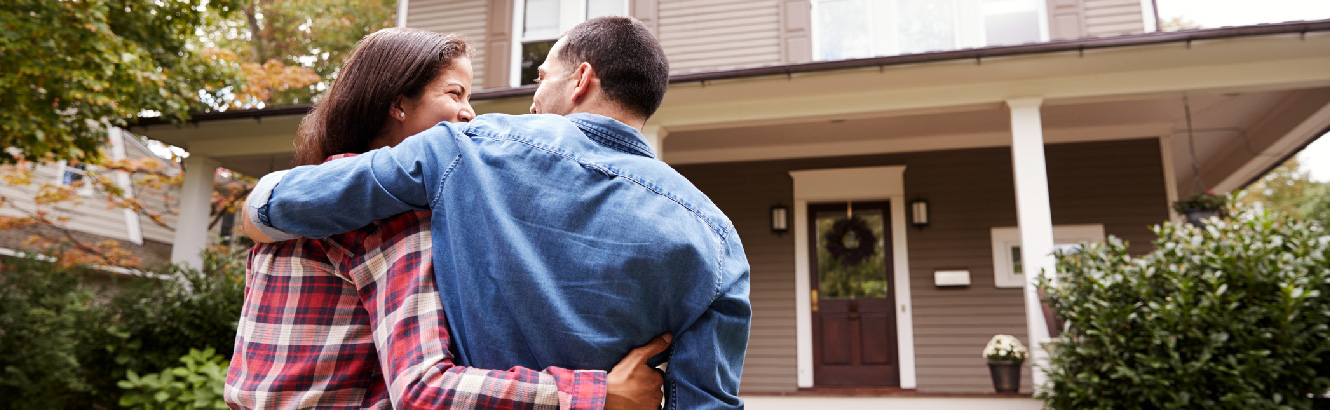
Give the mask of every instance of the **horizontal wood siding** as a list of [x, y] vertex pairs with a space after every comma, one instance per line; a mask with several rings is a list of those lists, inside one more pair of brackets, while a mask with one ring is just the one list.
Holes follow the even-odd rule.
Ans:
[[485, 38], [487, 10], [486, 0], [409, 0], [406, 26], [409, 27], [443, 33], [455, 33], [461, 35], [475, 51], [472, 61], [474, 75], [472, 84], [478, 87], [485, 83], [484, 79], [486, 55]]
[[[1016, 226], [1016, 210], [1010, 151], [1006, 147], [935, 152], [778, 161], [687, 165], [677, 167], [735, 221], [752, 266], [753, 331], [741, 387], [742, 392], [786, 392], [796, 390], [794, 235], [776, 235], [769, 232], [769, 207], [778, 204], [793, 205], [791, 170], [894, 165], [905, 165], [906, 197], [929, 199], [933, 224], [924, 229], [910, 228], [908, 232], [919, 392], [989, 392], [993, 387], [980, 351], [994, 334], [1012, 334], [1028, 343], [1021, 290], [994, 288], [990, 227]], [[1146, 226], [1166, 220], [1166, 197], [1157, 139], [1051, 145], [1047, 149], [1054, 224], [1105, 223], [1106, 233], [1130, 240], [1134, 254], [1149, 252], [1151, 235]], [[940, 289], [932, 285], [934, 269], [969, 269], [973, 285], [958, 289]], [[1024, 373], [1026, 390], [1030, 389], [1028, 365]]]
[[[139, 216], [141, 232], [145, 242], [150, 241], [169, 243], [174, 242], [174, 229], [178, 215], [179, 197], [181, 186], [163, 186], [160, 190], [135, 184], [134, 189], [134, 196], [142, 202], [146, 211], [154, 213], [160, 216], [165, 226], [156, 222], [144, 215]], [[128, 158], [135, 159], [150, 158], [156, 156], [139, 142], [128, 142], [126, 146], [126, 154]], [[173, 167], [176, 165], [161, 161], [166, 167]], [[135, 178], [141, 181], [143, 177]]]
[[1083, 10], [1084, 32], [1087, 37], [1101, 37], [1143, 33], [1145, 29], [1144, 15], [1139, 0], [1082, 0]]
[[[53, 207], [47, 206], [42, 209], [53, 210], [50, 218], [68, 217], [68, 221], [64, 226], [95, 235], [122, 240], [128, 239], [123, 209], [107, 209], [104, 193], [94, 189], [91, 194], [71, 202], [65, 202]], [[0, 215], [9, 216], [27, 216], [37, 209], [34, 199], [42, 183], [58, 184], [61, 182], [60, 167], [56, 165], [40, 165], [35, 170], [31, 185], [16, 187], [0, 183], [0, 195], [9, 200], [0, 210]]]
[[781, 56], [780, 46], [779, 5], [777, 0], [659, 0], [658, 37], [669, 60], [672, 74], [780, 64]]
[[169, 243], [174, 242], [174, 234], [177, 224], [179, 201], [180, 187], [176, 186], [159, 189], [143, 186], [136, 186], [134, 194], [144, 205], [145, 211], [155, 213], [161, 217], [162, 225], [145, 215], [140, 215], [141, 230], [143, 237], [146, 241], [155, 241]]

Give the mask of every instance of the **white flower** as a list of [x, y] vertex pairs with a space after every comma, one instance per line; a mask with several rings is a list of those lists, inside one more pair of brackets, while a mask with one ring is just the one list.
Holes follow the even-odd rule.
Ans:
[[990, 341], [984, 350], [983, 357], [995, 361], [1012, 361], [1023, 362], [1028, 354], [1026, 348], [1016, 337], [1009, 335], [996, 335]]

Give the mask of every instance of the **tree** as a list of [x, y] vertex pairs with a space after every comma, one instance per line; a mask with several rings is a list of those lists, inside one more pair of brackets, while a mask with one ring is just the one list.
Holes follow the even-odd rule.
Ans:
[[[88, 264], [136, 269], [145, 267], [142, 261], [126, 250], [115, 239], [93, 240], [68, 227], [69, 218], [61, 211], [89, 206], [103, 206], [108, 209], [127, 209], [139, 214], [145, 221], [169, 229], [175, 229], [163, 218], [169, 213], [175, 213], [174, 204], [179, 200], [174, 195], [182, 185], [183, 174], [151, 158], [105, 161], [100, 165], [87, 167], [83, 179], [68, 184], [40, 180], [35, 171], [39, 165], [54, 166], [49, 163], [34, 163], [18, 158], [14, 164], [0, 165], [0, 184], [12, 187], [33, 187], [34, 195], [23, 201], [0, 195], [0, 206], [15, 211], [17, 216], [0, 216], [0, 230], [24, 229], [31, 234], [25, 242], [25, 248], [51, 256], [63, 267]], [[213, 192], [210, 229], [221, 221], [221, 217], [235, 212], [247, 196], [255, 181], [251, 178], [232, 175], [220, 180]], [[130, 175], [132, 195], [126, 195], [125, 188], [117, 184], [112, 177], [117, 171]], [[165, 207], [155, 209], [143, 200], [150, 194], [162, 196], [160, 203]], [[96, 195], [85, 197], [76, 193], [86, 185], [91, 185]], [[31, 207], [17, 205], [31, 202]]]
[[220, 50], [227, 57], [239, 63], [247, 80], [246, 85], [228, 102], [231, 107], [249, 108], [267, 105], [285, 105], [310, 103], [336, 75], [336, 71], [361, 38], [390, 24], [395, 10], [396, 0], [246, 0], [241, 10], [227, 19], [220, 19], [216, 28], [205, 34], [205, 41]]
[[1176, 16], [1166, 20], [1161, 23], [1161, 31], [1177, 31], [1198, 29], [1203, 28], [1201, 25], [1191, 20], [1181, 16]]
[[1239, 201], [1251, 207], [1276, 211], [1283, 214], [1303, 219], [1320, 221], [1325, 226], [1330, 226], [1330, 184], [1312, 180], [1309, 172], [1303, 169], [1296, 155], [1271, 171], [1243, 190], [1245, 194]]
[[0, 155], [0, 163], [13, 163], [15, 157], [30, 161], [60, 159], [94, 163], [100, 159], [98, 148], [105, 138], [104, 127], [124, 125], [130, 118], [149, 111], [182, 122], [190, 111], [206, 108], [200, 95], [208, 95], [240, 82], [240, 72], [215, 54], [203, 52], [193, 40], [198, 30], [209, 25], [214, 19], [229, 17], [239, 4], [239, 0], [183, 0], [161, 1], [111, 0], [56, 1], [44, 0], [9, 0], [0, 13], [0, 89], [0, 143], [11, 148], [11, 155]]

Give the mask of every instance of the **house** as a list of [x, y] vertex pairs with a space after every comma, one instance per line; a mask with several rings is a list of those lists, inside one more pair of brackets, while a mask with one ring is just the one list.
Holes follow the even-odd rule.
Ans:
[[[672, 64], [671, 86], [662, 107], [643, 130], [662, 158], [703, 190], [733, 219], [750, 256], [754, 315], [741, 393], [753, 408], [910, 408], [935, 407], [1038, 408], [1028, 396], [995, 396], [981, 350], [993, 334], [1014, 334], [1031, 347], [1047, 339], [1049, 332], [1029, 273], [1054, 268], [1053, 249], [1112, 235], [1128, 240], [1135, 255], [1152, 250], [1150, 225], [1177, 219], [1169, 203], [1198, 192], [1239, 190], [1330, 128], [1330, 20], [1161, 33], [1151, 0], [401, 0], [398, 25], [468, 35], [476, 49], [474, 105], [478, 112], [525, 113], [535, 88], [527, 83], [553, 38], [589, 15], [629, 14], [645, 22], [659, 38]], [[221, 166], [254, 176], [289, 167], [296, 127], [309, 106], [199, 114], [185, 127], [146, 121], [133, 130], [191, 151], [186, 167]], [[207, 213], [190, 195], [204, 195], [208, 179], [187, 181], [181, 227]], [[1021, 392], [1043, 381], [1026, 363]], [[1036, 348], [1033, 362], [1045, 361], [1048, 353]]]
[[[142, 177], [118, 171], [105, 174], [116, 187], [124, 191], [125, 196], [138, 199], [147, 211], [160, 215], [160, 223], [130, 209], [112, 207], [98, 185], [91, 183], [88, 173], [94, 165], [74, 164], [59, 162], [34, 164], [30, 183], [21, 185], [0, 184], [0, 194], [7, 202], [0, 209], [0, 216], [20, 218], [28, 217], [39, 211], [50, 212], [49, 219], [58, 223], [28, 225], [0, 231], [0, 255], [12, 256], [31, 251], [41, 251], [40, 247], [26, 244], [32, 236], [56, 239], [65, 239], [90, 246], [107, 240], [116, 242], [118, 248], [126, 251], [144, 267], [170, 262], [176, 216], [171, 209], [179, 188], [136, 186], [133, 179]], [[109, 160], [153, 160], [168, 173], [179, 172], [176, 164], [154, 154], [139, 138], [120, 129], [110, 129], [104, 153]], [[42, 184], [57, 184], [76, 187], [74, 200], [40, 205], [36, 198]], [[106, 267], [110, 273], [133, 273], [129, 270]]]

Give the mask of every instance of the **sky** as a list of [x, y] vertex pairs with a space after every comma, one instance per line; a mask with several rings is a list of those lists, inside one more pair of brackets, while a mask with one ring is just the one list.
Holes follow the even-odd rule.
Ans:
[[[1330, 0], [1156, 0], [1160, 19], [1165, 21], [1175, 17], [1182, 17], [1207, 28], [1273, 23], [1289, 21], [1330, 19]], [[1304, 169], [1310, 172], [1312, 179], [1324, 182], [1330, 182], [1330, 136], [1324, 135], [1299, 153], [1299, 159]]]

